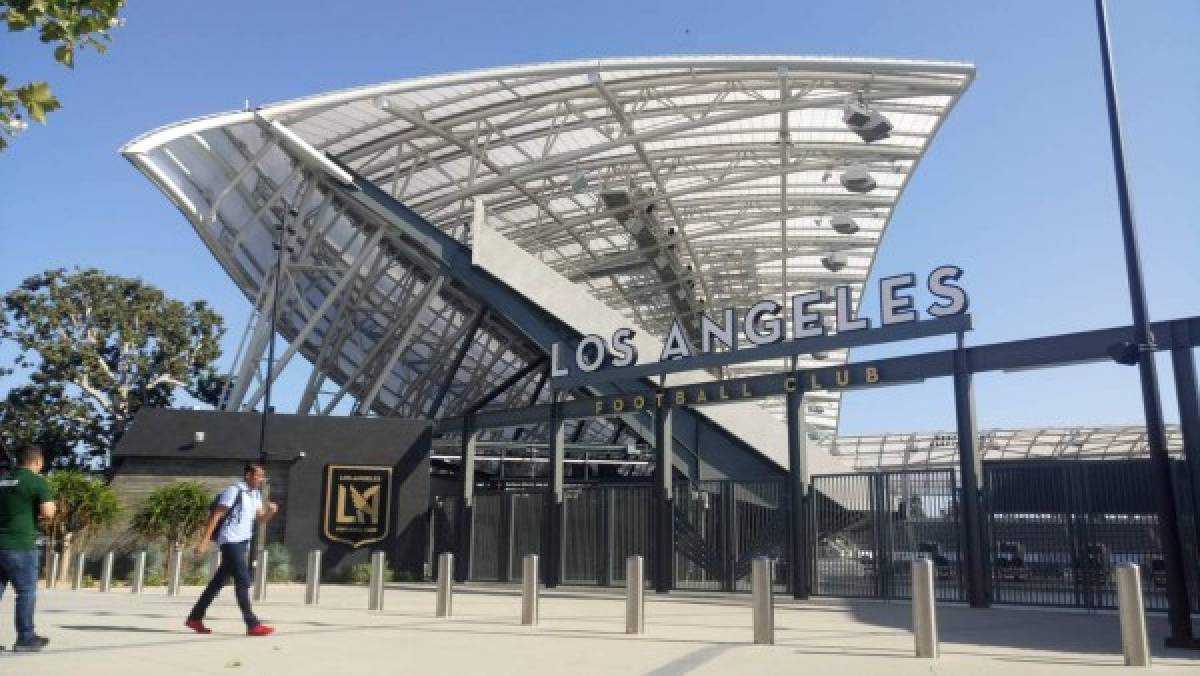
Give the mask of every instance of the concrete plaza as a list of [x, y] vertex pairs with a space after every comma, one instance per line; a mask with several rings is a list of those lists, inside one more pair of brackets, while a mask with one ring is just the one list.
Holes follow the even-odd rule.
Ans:
[[[942, 657], [935, 661], [914, 659], [908, 603], [821, 601], [798, 603], [779, 595], [776, 608], [776, 645], [753, 646], [749, 595], [647, 594], [645, 635], [624, 635], [624, 602], [620, 590], [562, 589], [543, 593], [538, 627], [520, 626], [520, 594], [515, 587], [470, 584], [456, 589], [452, 619], [433, 618], [435, 595], [432, 585], [390, 585], [383, 613], [367, 611], [367, 588], [325, 585], [319, 607], [303, 605], [303, 585], [272, 585], [267, 601], [255, 605], [262, 619], [279, 629], [269, 638], [247, 638], [229, 587], [210, 612], [211, 635], [194, 635], [181, 624], [200, 588], [185, 588], [181, 597], [168, 597], [160, 587], [137, 597], [124, 587], [109, 592], [56, 590], [39, 592], [38, 629], [53, 640], [48, 651], [37, 655], [0, 653], [0, 674], [31, 676], [68, 674], [143, 676], [170, 674], [332, 674], [349, 676], [370, 673], [525, 674], [623, 674], [732, 673], [887, 674], [1092, 673], [1122, 668], [1116, 614], [1004, 608], [976, 610], [954, 605], [938, 606]], [[1162, 649], [1165, 619], [1156, 614], [1150, 618], [1155, 671], [1200, 674], [1200, 654]], [[0, 641], [11, 646], [11, 595], [0, 602]]]

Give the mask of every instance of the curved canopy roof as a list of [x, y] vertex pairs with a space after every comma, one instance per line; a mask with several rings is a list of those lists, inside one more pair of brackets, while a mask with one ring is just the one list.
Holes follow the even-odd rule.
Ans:
[[[973, 65], [946, 62], [777, 56], [718, 56], [589, 60], [483, 70], [361, 87], [169, 125], [132, 141], [122, 151], [174, 200], [248, 297], [260, 299], [275, 258], [270, 236], [288, 206], [301, 207], [303, 224], [322, 229], [327, 259], [347, 266], [363, 242], [353, 243], [354, 214], [338, 212], [325, 225], [322, 208], [334, 214], [340, 205], [328, 199], [331, 169], [310, 151], [331, 157], [384, 190], [447, 233], [470, 245], [469, 225], [475, 200], [484, 200], [492, 223], [502, 234], [652, 334], [663, 336], [674, 317], [695, 320], [706, 308], [745, 307], [763, 298], [781, 301], [792, 293], [849, 285], [857, 301], [898, 198], [943, 120], [975, 75]], [[419, 333], [410, 344], [429, 344], [421, 363], [392, 359], [381, 389], [391, 412], [428, 414], [435, 346], [463, 335], [469, 316], [448, 316], [436, 302], [422, 310]], [[479, 350], [472, 348], [446, 400], [448, 414], [513, 373], [536, 356], [498, 322], [486, 321]], [[313, 379], [330, 378], [360, 400], [370, 393], [369, 378], [353, 373], [373, 352], [371, 333], [354, 328], [335, 345], [323, 339], [333, 320], [319, 325], [299, 351], [317, 362], [323, 345], [349, 352]], [[322, 275], [307, 249], [291, 253], [292, 309], [327, 312], [320, 304], [337, 279], [304, 284]], [[847, 101], [889, 120], [890, 135], [868, 142], [842, 120]], [[404, 275], [385, 270], [377, 306], [402, 293], [416, 295], [433, 282], [426, 276], [406, 285]], [[832, 393], [810, 405], [810, 422], [831, 431], [836, 427], [838, 400]], [[866, 192], [845, 188], [842, 174], [866, 168], [876, 187]], [[852, 218], [858, 229], [851, 234], [832, 228], [833, 218]], [[301, 332], [303, 320], [283, 321], [282, 332], [293, 338]], [[733, 368], [739, 376], [765, 367], [753, 364]], [[433, 288], [437, 300], [449, 302], [450, 289]], [[800, 359], [844, 359], [844, 352]], [[375, 340], [390, 322], [379, 316]]]

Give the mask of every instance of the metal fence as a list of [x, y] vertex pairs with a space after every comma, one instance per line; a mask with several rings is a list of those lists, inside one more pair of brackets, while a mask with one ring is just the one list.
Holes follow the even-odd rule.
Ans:
[[[1147, 609], [1165, 609], [1165, 575], [1158, 537], [1148, 461], [1144, 460], [991, 462], [984, 466], [982, 523], [990, 600], [996, 603], [1108, 608], [1117, 604], [1112, 569], [1120, 562], [1141, 564]], [[948, 469], [813, 476], [808, 510], [813, 594], [826, 596], [898, 599], [911, 597], [910, 562], [923, 556], [935, 562], [937, 599], [957, 602], [965, 599], [959, 495], [955, 471]], [[680, 481], [673, 487], [674, 588], [722, 591], [748, 591], [751, 560], [762, 555], [774, 559], [777, 592], [790, 589], [790, 501], [785, 481]], [[623, 585], [625, 557], [637, 554], [653, 562], [655, 500], [650, 485], [569, 485], [564, 494], [561, 582], [565, 584]], [[468, 570], [470, 579], [507, 582], [518, 579], [523, 555], [543, 552], [550, 495], [544, 488], [484, 489], [476, 492]], [[1182, 461], [1174, 465], [1189, 586], [1196, 594], [1200, 575], [1194, 504]], [[431, 554], [455, 549], [458, 498], [439, 497], [432, 508]], [[654, 566], [647, 564], [647, 583], [652, 583]]]
[[[986, 526], [991, 568], [991, 597], [995, 603], [1066, 606], [1089, 608], [1114, 608], [1117, 602], [1113, 568], [1120, 563], [1140, 564], [1146, 609], [1166, 609], [1165, 578], [1149, 464], [1147, 460], [1112, 460], [1108, 461], [1069, 461], [985, 464], [984, 478]], [[1191, 589], [1195, 590], [1197, 560], [1192, 499], [1182, 461], [1173, 466], [1179, 502], [1180, 524]]]
[[963, 600], [959, 513], [954, 472], [949, 470], [866, 473], [813, 476], [810, 504], [816, 540], [813, 593], [819, 595], [846, 597], [911, 598], [910, 562], [922, 556], [934, 560], [936, 575], [936, 592], [939, 600]]

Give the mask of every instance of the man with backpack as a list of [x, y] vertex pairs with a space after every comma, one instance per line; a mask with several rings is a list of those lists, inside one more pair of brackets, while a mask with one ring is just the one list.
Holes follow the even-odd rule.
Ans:
[[27, 446], [16, 452], [16, 467], [0, 473], [0, 599], [10, 582], [15, 592], [15, 625], [18, 637], [12, 649], [18, 652], [38, 652], [50, 642], [35, 633], [34, 618], [39, 562], [35, 541], [37, 520], [48, 521], [55, 516], [56, 506], [50, 485], [40, 473], [44, 465], [44, 453], [37, 446]]
[[218, 544], [221, 554], [221, 563], [190, 613], [184, 625], [198, 633], [206, 634], [212, 632], [203, 622], [207, 610], [231, 576], [234, 580], [237, 601], [250, 636], [265, 636], [274, 632], [274, 628], [261, 623], [255, 615], [251, 606], [249, 590], [251, 585], [248, 556], [256, 519], [269, 520], [277, 511], [277, 506], [271, 501], [264, 505], [260, 490], [267, 480], [263, 464], [249, 463], [245, 466], [243, 480], [223, 490], [215, 499], [201, 540], [194, 549], [198, 557], [205, 555], [210, 539]]

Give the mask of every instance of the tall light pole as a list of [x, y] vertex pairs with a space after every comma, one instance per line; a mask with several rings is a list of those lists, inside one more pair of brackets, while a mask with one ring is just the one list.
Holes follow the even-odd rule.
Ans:
[[[269, 334], [267, 350], [266, 377], [257, 449], [258, 461], [265, 469], [269, 456], [266, 446], [268, 434], [268, 419], [273, 412], [271, 398], [274, 376], [273, 372], [275, 359], [275, 342], [280, 300], [280, 287], [285, 257], [294, 251], [288, 241], [288, 236], [296, 234], [294, 223], [299, 213], [296, 208], [292, 207], [287, 210], [285, 218], [276, 227], [276, 240], [273, 244], [274, 249], [278, 252], [273, 281], [271, 308], [269, 320]], [[261, 559], [261, 554], [266, 544], [266, 521], [261, 519], [257, 525], [254, 543], [252, 560], [255, 566]], [[264, 505], [269, 499], [270, 492], [269, 484], [264, 484], [262, 491]]]
[[1166, 588], [1170, 634], [1166, 640], [1166, 646], [1200, 649], [1200, 644], [1193, 635], [1190, 613], [1190, 600], [1187, 592], [1177, 512], [1166, 442], [1154, 355], [1153, 340], [1150, 330], [1136, 231], [1128, 185], [1110, 44], [1105, 0], [1094, 0], [1101, 50], [1111, 141], [1134, 328], [1134, 343], [1125, 347], [1124, 354], [1115, 355], [1118, 361], [1138, 365], [1149, 447], [1153, 490], [1155, 499], [1167, 581]]

